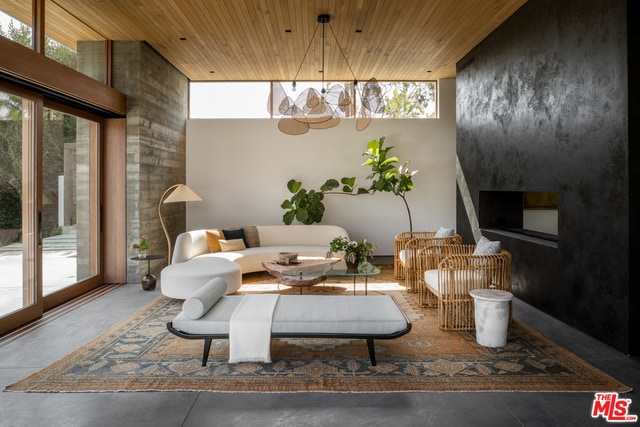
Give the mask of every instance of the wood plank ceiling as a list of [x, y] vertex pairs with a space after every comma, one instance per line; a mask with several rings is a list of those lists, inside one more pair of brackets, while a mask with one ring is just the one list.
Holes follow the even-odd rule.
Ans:
[[[374, 77], [380, 80], [432, 80], [455, 77], [455, 63], [525, 3], [526, 0], [207, 0], [49, 0], [46, 4], [50, 9], [63, 10], [104, 38], [114, 40], [145, 40], [192, 81], [247, 81], [292, 80], [301, 64], [298, 80], [321, 80], [322, 58], [321, 25], [310, 46], [319, 14], [329, 14], [331, 19], [325, 28], [325, 80], [353, 80], [349, 65], [358, 81]], [[50, 13], [48, 23], [48, 33], [57, 40], [70, 44], [87, 37], [74, 22], [62, 24]], [[18, 0], [8, 0], [8, 4], [26, 2]], [[305, 51], [311, 46], [304, 62]], [[339, 52], [341, 47], [347, 60]]]

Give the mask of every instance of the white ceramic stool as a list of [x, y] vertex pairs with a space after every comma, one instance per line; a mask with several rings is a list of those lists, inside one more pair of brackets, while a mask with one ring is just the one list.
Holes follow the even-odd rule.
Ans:
[[234, 262], [223, 258], [202, 256], [191, 260], [189, 262], [175, 263], [164, 268], [161, 272], [160, 285], [162, 294], [168, 297], [178, 299], [185, 299], [189, 297], [212, 279], [216, 277], [221, 277], [227, 282], [227, 289], [226, 294], [230, 294], [235, 292], [242, 286], [242, 270], [240, 266]]
[[513, 297], [511, 293], [506, 291], [493, 289], [475, 289], [469, 292], [474, 299], [474, 311], [476, 330], [476, 339], [479, 344], [488, 347], [501, 347], [506, 345], [507, 339], [507, 332], [509, 320], [509, 303]]

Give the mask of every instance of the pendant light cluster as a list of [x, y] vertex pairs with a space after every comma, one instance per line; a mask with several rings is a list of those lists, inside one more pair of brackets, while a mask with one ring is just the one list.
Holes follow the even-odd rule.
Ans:
[[[307, 133], [311, 129], [326, 129], [331, 128], [339, 124], [341, 118], [356, 117], [356, 130], [361, 131], [367, 127], [375, 114], [381, 114], [385, 108], [382, 88], [374, 78], [367, 81], [360, 90], [358, 83], [330, 24], [329, 28], [347, 65], [354, 79], [352, 83], [336, 83], [325, 89], [325, 25], [330, 22], [330, 15], [322, 14], [317, 17], [317, 25], [305, 54], [292, 83], [293, 91], [296, 91], [296, 80], [319, 28], [322, 23], [322, 67], [320, 72], [322, 76], [322, 89], [319, 93], [315, 88], [305, 88], [295, 100], [287, 96], [280, 82], [272, 82], [268, 103], [268, 113], [282, 115], [277, 126], [281, 132], [291, 135], [299, 135]], [[360, 102], [356, 103], [354, 96], [359, 96]], [[360, 111], [355, 111], [358, 106]]]

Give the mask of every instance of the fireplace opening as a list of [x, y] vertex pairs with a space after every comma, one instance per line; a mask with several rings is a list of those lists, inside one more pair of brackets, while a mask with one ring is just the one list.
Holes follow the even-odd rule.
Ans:
[[558, 193], [545, 191], [479, 191], [479, 224], [481, 228], [488, 229], [501, 230], [555, 242], [558, 240]]

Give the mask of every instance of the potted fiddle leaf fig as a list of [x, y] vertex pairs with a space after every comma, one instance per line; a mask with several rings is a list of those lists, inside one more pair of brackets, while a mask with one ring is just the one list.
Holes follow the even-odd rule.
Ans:
[[409, 226], [410, 231], [412, 231], [412, 219], [410, 209], [405, 194], [413, 188], [413, 182], [412, 177], [418, 170], [412, 171], [408, 168], [408, 161], [399, 166], [396, 165], [399, 160], [396, 156], [389, 156], [389, 152], [393, 147], [391, 146], [384, 148], [385, 137], [381, 137], [380, 140], [373, 140], [368, 143], [367, 148], [367, 152], [363, 154], [369, 158], [362, 164], [365, 166], [370, 166], [372, 170], [371, 174], [365, 178], [373, 180], [368, 190], [372, 195], [377, 191], [390, 192], [402, 199], [408, 214]]
[[367, 194], [371, 195], [377, 192], [391, 192], [403, 200], [408, 215], [410, 232], [412, 229], [412, 221], [410, 209], [405, 194], [413, 188], [413, 175], [418, 171], [411, 171], [408, 167], [408, 161], [397, 167], [398, 157], [388, 155], [393, 146], [384, 147], [385, 139], [384, 136], [377, 140], [372, 140], [367, 145], [367, 151], [362, 155], [368, 157], [362, 165], [371, 167], [371, 173], [365, 178], [372, 181], [366, 186], [357, 185], [355, 177], [344, 177], [339, 181], [332, 178], [327, 180], [318, 191], [312, 189], [308, 190], [302, 187], [302, 182], [292, 179], [287, 184], [288, 190], [293, 194], [291, 198], [282, 202], [281, 207], [287, 211], [283, 216], [283, 222], [289, 225], [295, 220], [305, 224], [321, 223], [325, 208], [323, 201], [325, 195], [330, 194], [352, 195], [353, 196]]
[[287, 187], [293, 195], [291, 198], [282, 202], [281, 207], [287, 210], [283, 217], [283, 222], [288, 225], [292, 223], [294, 219], [304, 224], [312, 224], [321, 221], [324, 213], [325, 207], [322, 201], [324, 198], [324, 193], [313, 190], [308, 191], [301, 187], [302, 183], [293, 179], [287, 183]]

